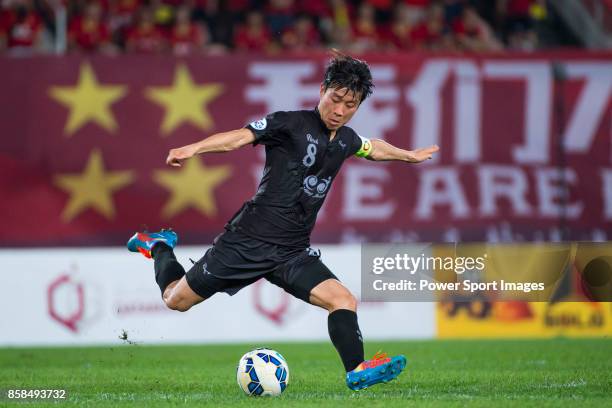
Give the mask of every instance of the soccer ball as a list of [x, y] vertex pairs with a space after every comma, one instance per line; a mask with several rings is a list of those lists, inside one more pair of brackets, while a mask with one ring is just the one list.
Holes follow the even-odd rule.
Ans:
[[285, 359], [281, 354], [273, 350], [265, 348], [258, 348], [243, 355], [240, 360], [237, 369], [237, 382], [241, 389], [249, 396], [278, 396], [285, 390], [289, 380], [289, 370]]

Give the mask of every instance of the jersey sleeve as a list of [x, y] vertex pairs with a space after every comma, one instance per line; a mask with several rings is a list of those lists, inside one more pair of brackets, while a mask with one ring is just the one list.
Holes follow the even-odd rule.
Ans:
[[254, 121], [248, 124], [245, 128], [250, 129], [255, 136], [254, 146], [258, 144], [271, 145], [279, 145], [286, 139], [289, 137], [290, 129], [293, 128], [293, 123], [295, 119], [291, 112], [278, 111], [270, 114], [259, 120]]
[[372, 150], [372, 144], [370, 140], [357, 134], [356, 132], [352, 131], [352, 139], [351, 148], [349, 152], [351, 157], [353, 155], [360, 157], [368, 157]]

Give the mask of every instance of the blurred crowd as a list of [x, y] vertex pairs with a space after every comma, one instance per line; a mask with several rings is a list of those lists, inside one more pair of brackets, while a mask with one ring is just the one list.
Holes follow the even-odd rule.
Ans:
[[12, 53], [52, 52], [56, 47], [58, 35], [65, 39], [65, 52], [132, 53], [173, 53], [178, 55], [251, 51], [275, 53], [292, 52], [332, 47], [355, 53], [368, 51], [437, 50], [450, 52], [473, 51], [485, 52], [503, 49], [533, 50], [538, 48], [537, 24], [547, 18], [546, 0], [186, 0], [0, 0], [0, 51]]

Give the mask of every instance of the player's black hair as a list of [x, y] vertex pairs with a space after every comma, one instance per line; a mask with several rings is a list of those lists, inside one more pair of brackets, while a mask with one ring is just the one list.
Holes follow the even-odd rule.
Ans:
[[372, 94], [374, 86], [369, 66], [366, 62], [341, 53], [334, 50], [334, 56], [328, 65], [325, 72], [322, 84], [325, 90], [330, 88], [337, 89], [345, 88], [360, 97], [360, 103]]

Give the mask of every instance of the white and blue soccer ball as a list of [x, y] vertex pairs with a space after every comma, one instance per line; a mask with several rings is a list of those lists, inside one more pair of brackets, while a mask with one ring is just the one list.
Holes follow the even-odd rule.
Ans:
[[241, 389], [249, 396], [278, 396], [286, 389], [289, 379], [289, 370], [286, 361], [282, 355], [274, 350], [263, 348], [258, 348], [243, 355], [240, 360], [237, 369], [237, 382]]

